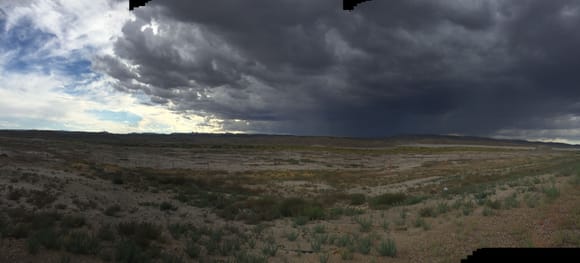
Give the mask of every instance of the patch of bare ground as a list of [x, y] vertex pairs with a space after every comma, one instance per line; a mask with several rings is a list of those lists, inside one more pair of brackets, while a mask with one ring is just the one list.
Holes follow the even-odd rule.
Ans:
[[[409, 256], [403, 261], [414, 262], [457, 262], [478, 248], [487, 247], [560, 247], [564, 245], [579, 247], [579, 236], [577, 225], [573, 226], [570, 221], [577, 220], [580, 216], [579, 202], [580, 198], [580, 189], [576, 187], [563, 186], [561, 199], [553, 202], [548, 202], [536, 208], [524, 207], [508, 210], [502, 210], [493, 216], [469, 216], [457, 218], [450, 218], [450, 222], [443, 222], [424, 233], [420, 237], [406, 236], [395, 236], [401, 246], [408, 249], [405, 254]], [[576, 243], [570, 244], [565, 243], [574, 238]], [[562, 241], [563, 236], [571, 239]]]

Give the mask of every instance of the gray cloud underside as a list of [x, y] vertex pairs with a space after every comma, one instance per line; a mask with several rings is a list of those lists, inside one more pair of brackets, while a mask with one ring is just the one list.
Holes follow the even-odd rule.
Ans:
[[[362, 136], [379, 136], [397, 133], [462, 133], [474, 135], [492, 135], [501, 129], [545, 129], [578, 128], [574, 122], [552, 120], [556, 117], [579, 115], [580, 75], [576, 73], [580, 65], [580, 0], [546, 0], [435, 1], [425, 0], [373, 1], [360, 6], [353, 12], [342, 11], [339, 0], [261, 0], [252, 2], [232, 0], [211, 2], [168, 0], [150, 2], [149, 6], [135, 10], [136, 19], [123, 27], [124, 36], [115, 43], [115, 57], [98, 57], [94, 63], [95, 68], [117, 79], [119, 89], [127, 91], [144, 91], [154, 103], [169, 105], [177, 111], [192, 112], [221, 119], [225, 129], [265, 132]], [[155, 35], [152, 29], [140, 30], [152, 20], [159, 24], [160, 33]], [[133, 69], [123, 64], [121, 59], [139, 67]]]

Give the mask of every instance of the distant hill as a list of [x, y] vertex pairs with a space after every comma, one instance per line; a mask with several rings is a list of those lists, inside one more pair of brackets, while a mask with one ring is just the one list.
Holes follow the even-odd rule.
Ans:
[[563, 147], [580, 147], [579, 145], [575, 145], [562, 143], [529, 141], [525, 140], [509, 139], [497, 139], [484, 137], [468, 136], [442, 135], [398, 135], [387, 138], [387, 140], [392, 140], [408, 144], [412, 143], [433, 144], [461, 144], [498, 146], [496, 145], [509, 146], [524, 146], [533, 147], [538, 146]]
[[187, 133], [164, 134], [144, 133], [118, 134], [103, 132], [82, 132], [60, 131], [28, 130], [0, 130], [0, 137], [8, 137], [28, 139], [42, 139], [83, 141], [93, 143], [112, 144], [130, 146], [171, 146], [178, 145], [182, 146], [191, 145], [279, 145], [314, 146], [355, 147], [391, 147], [399, 145], [420, 144], [463, 145], [500, 146], [517, 146], [536, 147], [540, 146], [566, 148], [576, 148], [580, 146], [561, 143], [554, 143], [534, 142], [523, 140], [512, 140], [467, 136], [437, 135], [399, 135], [381, 138], [358, 138], [315, 136], [271, 135], [261, 134], [221, 134]]

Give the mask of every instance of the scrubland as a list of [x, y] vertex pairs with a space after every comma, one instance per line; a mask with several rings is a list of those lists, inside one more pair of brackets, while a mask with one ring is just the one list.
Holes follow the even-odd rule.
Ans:
[[289, 142], [283, 138], [262, 143], [261, 139], [241, 140], [225, 136], [211, 140], [181, 138], [170, 143], [160, 139], [124, 140], [122, 136], [100, 135], [103, 139], [23, 133], [0, 134], [0, 262], [458, 262], [479, 247], [580, 247], [580, 155], [575, 148], [550, 145], [516, 144], [503, 142], [469, 143], [431, 142], [427, 144], [394, 141], [375, 147], [367, 142], [325, 140], [324, 144], [302, 143]]

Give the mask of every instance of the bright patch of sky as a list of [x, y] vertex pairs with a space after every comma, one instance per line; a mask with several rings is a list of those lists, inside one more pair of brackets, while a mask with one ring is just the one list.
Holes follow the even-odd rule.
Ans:
[[[194, 114], [177, 113], [166, 107], [148, 104], [139, 94], [130, 94], [119, 92], [113, 88], [113, 79], [92, 70], [92, 59], [99, 55], [113, 55], [113, 44], [116, 38], [121, 35], [121, 29], [126, 21], [133, 19], [126, 1], [107, 0], [80, 1], [76, 0], [1, 0], [0, 5], [0, 129], [41, 129], [62, 130], [105, 131], [121, 133], [136, 132], [157, 132], [161, 133], [182, 132], [220, 132], [218, 120], [208, 120]], [[156, 30], [157, 25], [150, 26]]]
[[100, 120], [118, 122], [125, 123], [132, 126], [136, 126], [142, 119], [140, 116], [129, 112], [118, 112], [106, 110], [91, 110], [87, 112], [94, 115]]

